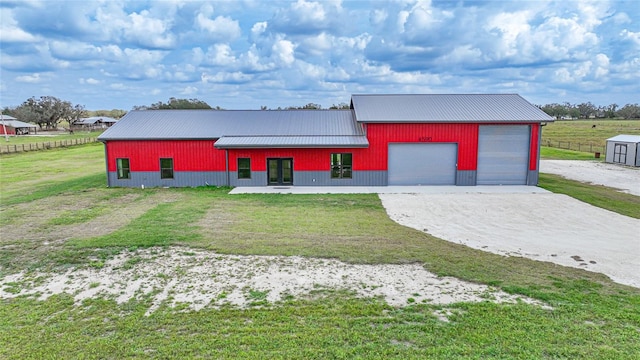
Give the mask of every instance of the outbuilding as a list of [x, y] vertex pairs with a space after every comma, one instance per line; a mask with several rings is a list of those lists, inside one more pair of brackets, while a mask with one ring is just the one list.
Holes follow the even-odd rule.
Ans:
[[23, 122], [18, 120], [14, 117], [7, 115], [0, 115], [0, 134], [5, 135], [21, 135], [33, 133], [37, 133], [37, 125], [32, 124]]
[[443, 185], [537, 185], [538, 178], [541, 123], [555, 120], [517, 94], [423, 95], [352, 95], [350, 110], [152, 110], [132, 111], [97, 138], [105, 144], [108, 186], [192, 186], [215, 185], [244, 186], [332, 186]]
[[614, 163], [632, 166], [640, 167], [640, 135], [627, 135], [621, 134], [608, 139], [606, 143], [606, 154], [605, 161], [609, 163]]
[[79, 126], [83, 128], [97, 129], [110, 127], [119, 120], [109, 117], [101, 117], [97, 116], [95, 117], [82, 118], [75, 122], [74, 123], [75, 126]]

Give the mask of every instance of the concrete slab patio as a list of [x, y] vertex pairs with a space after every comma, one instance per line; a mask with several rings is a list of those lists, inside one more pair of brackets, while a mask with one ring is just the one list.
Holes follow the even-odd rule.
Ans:
[[266, 194], [270, 193], [291, 194], [363, 194], [367, 193], [382, 194], [460, 194], [471, 193], [475, 194], [480, 193], [524, 193], [528, 194], [537, 193], [548, 193], [548, 191], [534, 186], [387, 186], [371, 187], [349, 186], [327, 186], [323, 187], [305, 186], [267, 186], [263, 187], [237, 187], [230, 191], [230, 194]]

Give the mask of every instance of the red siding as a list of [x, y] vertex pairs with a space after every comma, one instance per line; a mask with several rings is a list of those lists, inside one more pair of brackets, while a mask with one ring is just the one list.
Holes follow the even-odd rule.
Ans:
[[15, 129], [12, 127], [8, 126], [2, 126], [0, 123], [0, 133], [1, 135], [5, 135], [5, 134], [4, 128], [6, 127], [6, 134], [9, 135], [15, 135]]
[[[450, 124], [390, 123], [382, 124], [370, 123], [366, 125], [367, 137], [370, 144], [369, 148], [336, 149], [310, 148], [286, 149], [229, 149], [229, 171], [237, 171], [237, 158], [250, 156], [252, 171], [266, 171], [266, 158], [294, 158], [294, 169], [298, 171], [330, 171], [330, 153], [349, 152], [353, 154], [353, 170], [359, 171], [368, 170], [387, 170], [388, 162], [388, 143], [439, 142], [458, 143], [458, 170], [477, 170], [478, 133], [480, 125], [464, 123]], [[116, 158], [130, 158], [131, 171], [159, 171], [159, 158], [164, 157], [174, 158], [174, 171], [226, 171], [225, 150], [214, 149], [214, 140], [165, 140], [143, 141], [134, 140], [130, 141], [107, 141], [108, 171], [116, 171]], [[536, 170], [537, 165], [539, 124], [531, 124], [530, 170]]]
[[367, 124], [367, 136], [370, 143], [367, 160], [367, 170], [387, 170], [388, 143], [419, 142], [445, 142], [458, 143], [458, 170], [475, 170], [477, 166], [478, 124], [434, 124], [412, 123], [396, 123], [392, 124]]
[[174, 171], [225, 171], [225, 151], [215, 149], [213, 145], [215, 141], [209, 140], [157, 140], [152, 141], [107, 141], [108, 171], [116, 171], [116, 158], [129, 158], [131, 171], [159, 171], [159, 158], [174, 158]]
[[539, 146], [538, 142], [539, 140], [539, 136], [540, 124], [531, 124], [531, 132], [530, 149], [529, 162], [530, 160], [529, 169], [532, 170], [536, 170], [538, 161], [538, 152]]
[[333, 153], [353, 153], [353, 170], [370, 170], [363, 166], [368, 155], [368, 149], [364, 148], [354, 148], [350, 149], [344, 148], [329, 149], [317, 148], [305, 148], [303, 149], [255, 149], [229, 150], [229, 163], [230, 171], [237, 171], [237, 158], [250, 157], [252, 170], [257, 171], [266, 171], [266, 158], [294, 158], [293, 162], [294, 170], [301, 171], [330, 171], [330, 155]]

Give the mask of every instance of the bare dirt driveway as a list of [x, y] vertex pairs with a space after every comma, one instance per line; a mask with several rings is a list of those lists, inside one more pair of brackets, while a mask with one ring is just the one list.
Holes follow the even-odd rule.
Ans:
[[549, 193], [502, 193], [505, 187], [501, 187], [500, 193], [485, 192], [451, 193], [380, 194], [383, 205], [391, 218], [401, 224], [426, 232], [443, 239], [493, 253], [511, 256], [519, 256], [602, 273], [619, 283], [640, 287], [640, 220], [628, 217], [589, 205], [565, 195]]

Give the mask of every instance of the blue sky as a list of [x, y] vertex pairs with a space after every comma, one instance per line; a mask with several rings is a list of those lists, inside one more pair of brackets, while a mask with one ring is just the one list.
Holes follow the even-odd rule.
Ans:
[[0, 0], [0, 106], [17, 106], [29, 97], [49, 95], [92, 109], [125, 109], [175, 98], [196, 98], [227, 109], [259, 109], [262, 105], [272, 108], [318, 103], [324, 107], [348, 101], [352, 93], [518, 93], [534, 104], [592, 102], [597, 105], [639, 103], [640, 99], [640, 5], [638, 1], [489, 1], [402, 0], [394, 1], [180, 1], [74, 1]]

